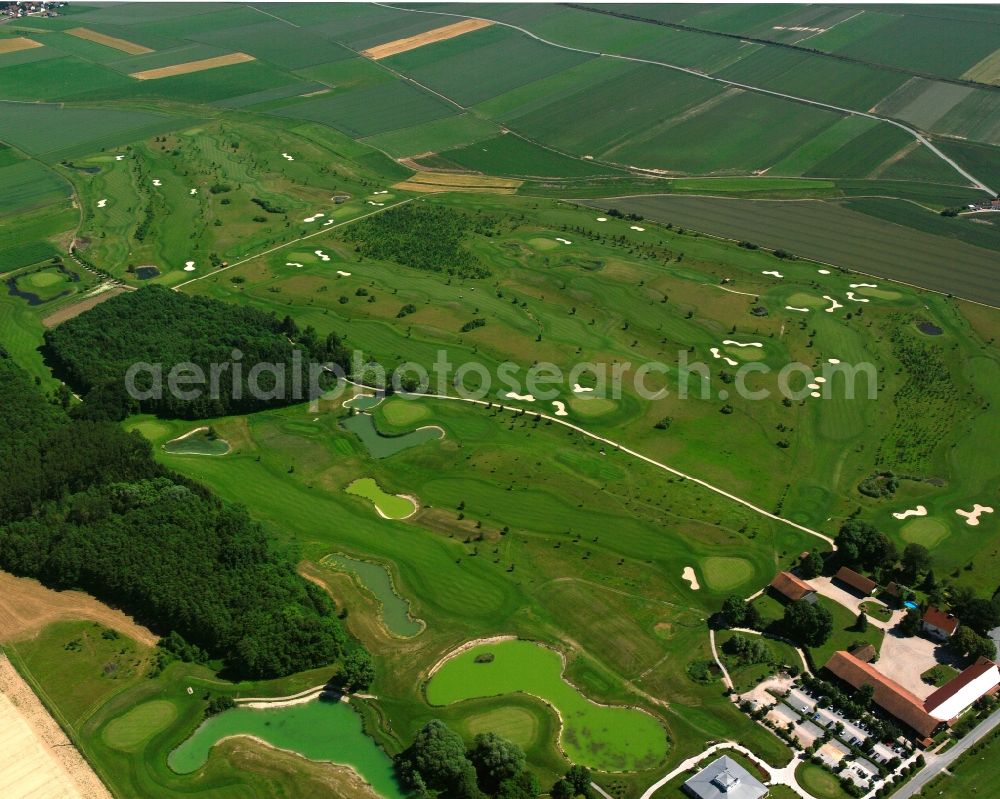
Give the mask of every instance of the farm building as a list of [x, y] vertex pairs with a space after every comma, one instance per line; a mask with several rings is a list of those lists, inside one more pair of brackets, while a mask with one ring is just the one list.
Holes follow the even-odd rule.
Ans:
[[772, 581], [769, 587], [783, 597], [790, 601], [804, 600], [814, 604], [817, 599], [817, 592], [812, 586], [789, 572], [782, 571], [778, 573]]
[[839, 569], [834, 578], [854, 591], [864, 596], [870, 596], [878, 585], [874, 581], [864, 576], [845, 566]]
[[862, 661], [845, 651], [837, 651], [825, 665], [825, 669], [844, 682], [856, 689], [868, 685], [874, 689], [873, 701], [884, 710], [912, 729], [923, 739], [930, 738], [942, 722], [926, 711], [923, 702], [915, 695], [878, 671], [871, 665]]
[[768, 795], [768, 788], [732, 759], [726, 756], [722, 756], [708, 765], [684, 783], [683, 788], [686, 793], [696, 799], [760, 799]]
[[976, 662], [929, 696], [925, 702], [925, 707], [929, 714], [940, 721], [952, 721], [983, 696], [994, 693], [1000, 685], [1000, 672], [996, 663], [985, 658], [979, 658]]
[[951, 614], [946, 613], [930, 605], [922, 618], [921, 627], [923, 632], [934, 638], [944, 641], [950, 638], [957, 630], [959, 626], [959, 619]]

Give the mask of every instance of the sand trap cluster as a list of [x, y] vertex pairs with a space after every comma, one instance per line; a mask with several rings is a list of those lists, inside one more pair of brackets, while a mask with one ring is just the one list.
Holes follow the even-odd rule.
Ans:
[[347, 277], [351, 276], [351, 273], [346, 271], [341, 270], [337, 270], [337, 275], [338, 275], [342, 277]]
[[865, 303], [871, 302], [869, 299], [857, 297], [853, 291], [848, 291], [846, 294], [847, 300]]
[[557, 241], [563, 244], [568, 245], [572, 243], [570, 240], [564, 238], [558, 237], [556, 237], [556, 241]]
[[763, 344], [759, 342], [755, 342], [741, 343], [734, 340], [724, 340], [722, 345], [730, 345], [739, 347], [743, 348], [746, 347], [750, 347], [763, 348]]
[[322, 260], [322, 261], [327, 262], [331, 260], [329, 255], [325, 254], [323, 251], [318, 249], [314, 251], [314, 254]]
[[106, 199], [102, 199], [97, 202], [97, 207], [100, 208], [104, 208], [107, 204], [108, 200]]
[[605, 222], [607, 221], [607, 217], [598, 217], [597, 216], [596, 221], [601, 222]]
[[634, 225], [630, 226], [631, 231], [632, 230], [641, 232], [645, 231], [645, 228], [639, 226]]
[[737, 361], [727, 356], [723, 356], [720, 351], [718, 347], [711, 347], [710, 351], [714, 358], [723, 360], [729, 365], [734, 367], [739, 365]]
[[970, 526], [978, 526], [980, 523], [980, 516], [985, 513], [994, 513], [994, 508], [981, 505], [977, 503], [974, 505], [972, 510], [968, 511], [960, 509], [956, 509], [955, 513], [966, 518], [966, 524]]
[[162, 186], [162, 183], [160, 179], [153, 179], [152, 184], [153, 186], [158, 187]]
[[556, 400], [555, 399], [552, 403], [555, 409], [555, 415], [561, 417], [569, 416], [566, 410], [565, 405], [562, 401]]
[[282, 153], [282, 157], [287, 160], [289, 161], [293, 161], [295, 160], [293, 156], [287, 153]]
[[582, 393], [593, 392], [593, 388], [583, 386], [578, 383], [573, 383], [572, 389], [574, 393]]
[[843, 305], [833, 298], [827, 295], [823, 295], [823, 298], [831, 303], [831, 306], [825, 309], [827, 313], [831, 313], [838, 309], [843, 307]]
[[688, 566], [683, 569], [682, 575], [682, 579], [686, 580], [689, 583], [691, 590], [699, 590], [700, 586], [695, 572], [692, 566]]
[[505, 394], [506, 398], [522, 401], [531, 402], [535, 401], [534, 395], [529, 394], [522, 395], [515, 392], [509, 392]]
[[194, 261], [189, 260], [185, 264], [184, 271], [190, 272], [195, 271], [196, 267]]
[[915, 508], [905, 510], [901, 512], [895, 512], [892, 514], [895, 519], [902, 520], [912, 517], [922, 517], [928, 514], [927, 508], [923, 505], [919, 505]]
[[301, 268], [304, 266], [302, 263], [296, 262], [286, 262], [286, 266], [296, 267], [297, 268]]
[[304, 217], [303, 222], [310, 223], [315, 221], [318, 219], [325, 217], [325, 213], [317, 213], [313, 215], [305, 218]]
[[764, 270], [761, 274], [772, 276], [780, 279], [783, 278], [783, 274], [777, 271], [773, 270]]
[[787, 305], [784, 309], [788, 310], [805, 313], [809, 312], [809, 308], [804, 308]]

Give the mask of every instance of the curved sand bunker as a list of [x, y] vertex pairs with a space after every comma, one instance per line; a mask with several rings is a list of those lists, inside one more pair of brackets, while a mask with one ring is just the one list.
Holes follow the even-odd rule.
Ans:
[[158, 187], [162, 186], [162, 183], [160, 179], [153, 179], [152, 184], [153, 186]]
[[754, 347], [761, 348], [764, 346], [763, 343], [758, 342], [754, 342], [742, 343], [732, 340], [726, 340], [722, 341], [723, 345], [730, 345], [740, 347], [742, 348], [747, 347]]
[[555, 400], [551, 402], [555, 409], [555, 415], [561, 417], [568, 416], [565, 405], [562, 401]]
[[341, 270], [337, 270], [337, 275], [343, 277], [348, 277], [353, 273], [345, 271]]
[[184, 267], [184, 271], [190, 272], [195, 271], [196, 267], [194, 261], [187, 261]]
[[646, 228], [635, 225], [631, 225], [630, 229], [635, 231], [644, 232]]
[[903, 520], [912, 517], [922, 517], [928, 514], [927, 508], [923, 505], [918, 505], [916, 508], [910, 509], [900, 512], [893, 512], [893, 517], [899, 520]]
[[761, 274], [772, 276], [780, 279], [783, 278], [783, 274], [777, 271], [771, 270], [764, 270]]
[[305, 218], [302, 221], [306, 223], [311, 223], [321, 218], [325, 217], [325, 213], [317, 213], [313, 215]]
[[286, 262], [285, 266], [289, 266], [299, 268], [303, 268], [304, 264], [297, 262]]
[[564, 238], [558, 237], [557, 236], [555, 240], [563, 244], [568, 245], [572, 243], [570, 240]]
[[729, 365], [734, 367], [739, 365], [737, 361], [727, 356], [721, 355], [718, 347], [711, 347], [710, 351], [714, 358], [723, 360]]
[[534, 396], [530, 394], [522, 395], [512, 391], [505, 394], [505, 397], [510, 399], [528, 402], [534, 402], [535, 400]]
[[287, 160], [289, 161], [293, 161], [295, 160], [293, 156], [287, 153], [282, 153], [282, 157]]
[[102, 208], [106, 207], [108, 200], [106, 199], [102, 199], [97, 202], [97, 206], [98, 208]]
[[810, 311], [808, 308], [797, 307], [788, 305], [784, 307], [787, 310], [806, 313]]
[[690, 585], [691, 590], [699, 590], [700, 586], [694, 569], [690, 566], [686, 566], [683, 570], [682, 575], [682, 579], [686, 580]]
[[595, 390], [592, 388], [583, 386], [578, 383], [573, 383], [572, 389], [574, 393], [585, 393], [592, 392]]
[[325, 254], [324, 251], [318, 249], [314, 251], [314, 254], [322, 260], [322, 261], [327, 262], [331, 260], [329, 255]]
[[831, 313], [838, 309], [843, 307], [843, 305], [833, 298], [827, 295], [823, 295], [823, 298], [831, 303], [831, 306], [825, 309], [827, 313]]
[[956, 509], [955, 513], [966, 518], [966, 524], [970, 526], [978, 526], [980, 523], [980, 516], [985, 513], [994, 513], [994, 508], [981, 505], [976, 503], [971, 511], [967, 511], [960, 509]]
[[848, 286], [853, 289], [860, 288], [877, 288], [877, 284], [865, 283], [853, 283]]
[[845, 294], [848, 300], [853, 301], [864, 303], [870, 302], [870, 299], [857, 297], [853, 291], [849, 291]]

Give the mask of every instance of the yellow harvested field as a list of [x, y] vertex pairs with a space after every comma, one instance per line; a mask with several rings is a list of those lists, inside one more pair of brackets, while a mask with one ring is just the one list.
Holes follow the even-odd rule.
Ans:
[[1000, 84], [1000, 47], [998, 49], [973, 66], [962, 75], [963, 78], [989, 84]]
[[[34, 579], [18, 577], [0, 570], [0, 642], [32, 636], [52, 622], [73, 619], [91, 620], [116, 630], [141, 643], [152, 646], [160, 639], [146, 628], [138, 624], [123, 612], [111, 608], [89, 595], [79, 591], [57, 591], [47, 588]], [[8, 796], [0, 789], [0, 796]]]
[[81, 27], [65, 30], [68, 34], [133, 55], [139, 55], [154, 52], [151, 48], [147, 47]]
[[501, 194], [514, 194], [523, 181], [515, 179], [506, 179], [477, 174], [434, 172], [420, 171], [405, 181], [395, 184], [392, 188], [424, 193], [445, 192], [484, 193]]
[[43, 47], [41, 43], [26, 37], [15, 37], [11, 38], [0, 38], [0, 55], [12, 53], [34, 48]]
[[178, 75], [193, 73], [255, 60], [252, 55], [237, 52], [211, 58], [188, 62], [160, 68], [131, 73], [131, 77], [141, 80], [151, 80], [165, 78]]
[[8, 799], [111, 799], [110, 793], [39, 700], [6, 658], [0, 655], [0, 772], [0, 795]]
[[433, 43], [450, 39], [492, 25], [492, 21], [480, 19], [468, 19], [408, 37], [392, 41], [361, 51], [362, 55], [377, 60], [418, 48]]

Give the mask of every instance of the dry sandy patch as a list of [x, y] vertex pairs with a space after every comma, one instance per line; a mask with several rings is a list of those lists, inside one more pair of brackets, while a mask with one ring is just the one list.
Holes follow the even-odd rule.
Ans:
[[154, 52], [152, 49], [126, 40], [107, 35], [82, 27], [78, 27], [64, 31], [70, 35], [106, 46], [132, 55], [139, 55]]
[[188, 74], [255, 60], [254, 56], [243, 53], [237, 52], [220, 56], [183, 63], [170, 66], [131, 73], [131, 77], [141, 80], [148, 80], [159, 79], [184, 74]]
[[7, 54], [40, 47], [44, 46], [43, 44], [34, 40], [24, 37], [7, 38], [0, 39], [0, 54]]
[[14, 799], [111, 799], [111, 795], [39, 700], [5, 657], [0, 657], [0, 754], [0, 796]]
[[[17, 577], [6, 572], [0, 571], [0, 640], [9, 640], [31, 636], [52, 622], [70, 619], [92, 620], [114, 629], [141, 643], [152, 646], [160, 639], [149, 630], [138, 624], [124, 613], [111, 608], [89, 595], [78, 591], [56, 591], [45, 587], [34, 579]], [[7, 795], [0, 791], [0, 796]]]
[[377, 60], [408, 51], [434, 43], [450, 39], [492, 25], [492, 21], [481, 19], [467, 19], [416, 35], [395, 40], [361, 51], [362, 55]]
[[109, 299], [122, 293], [127, 289], [117, 286], [78, 302], [67, 306], [56, 311], [42, 320], [43, 327], [52, 328], [65, 321], [69, 320]]

